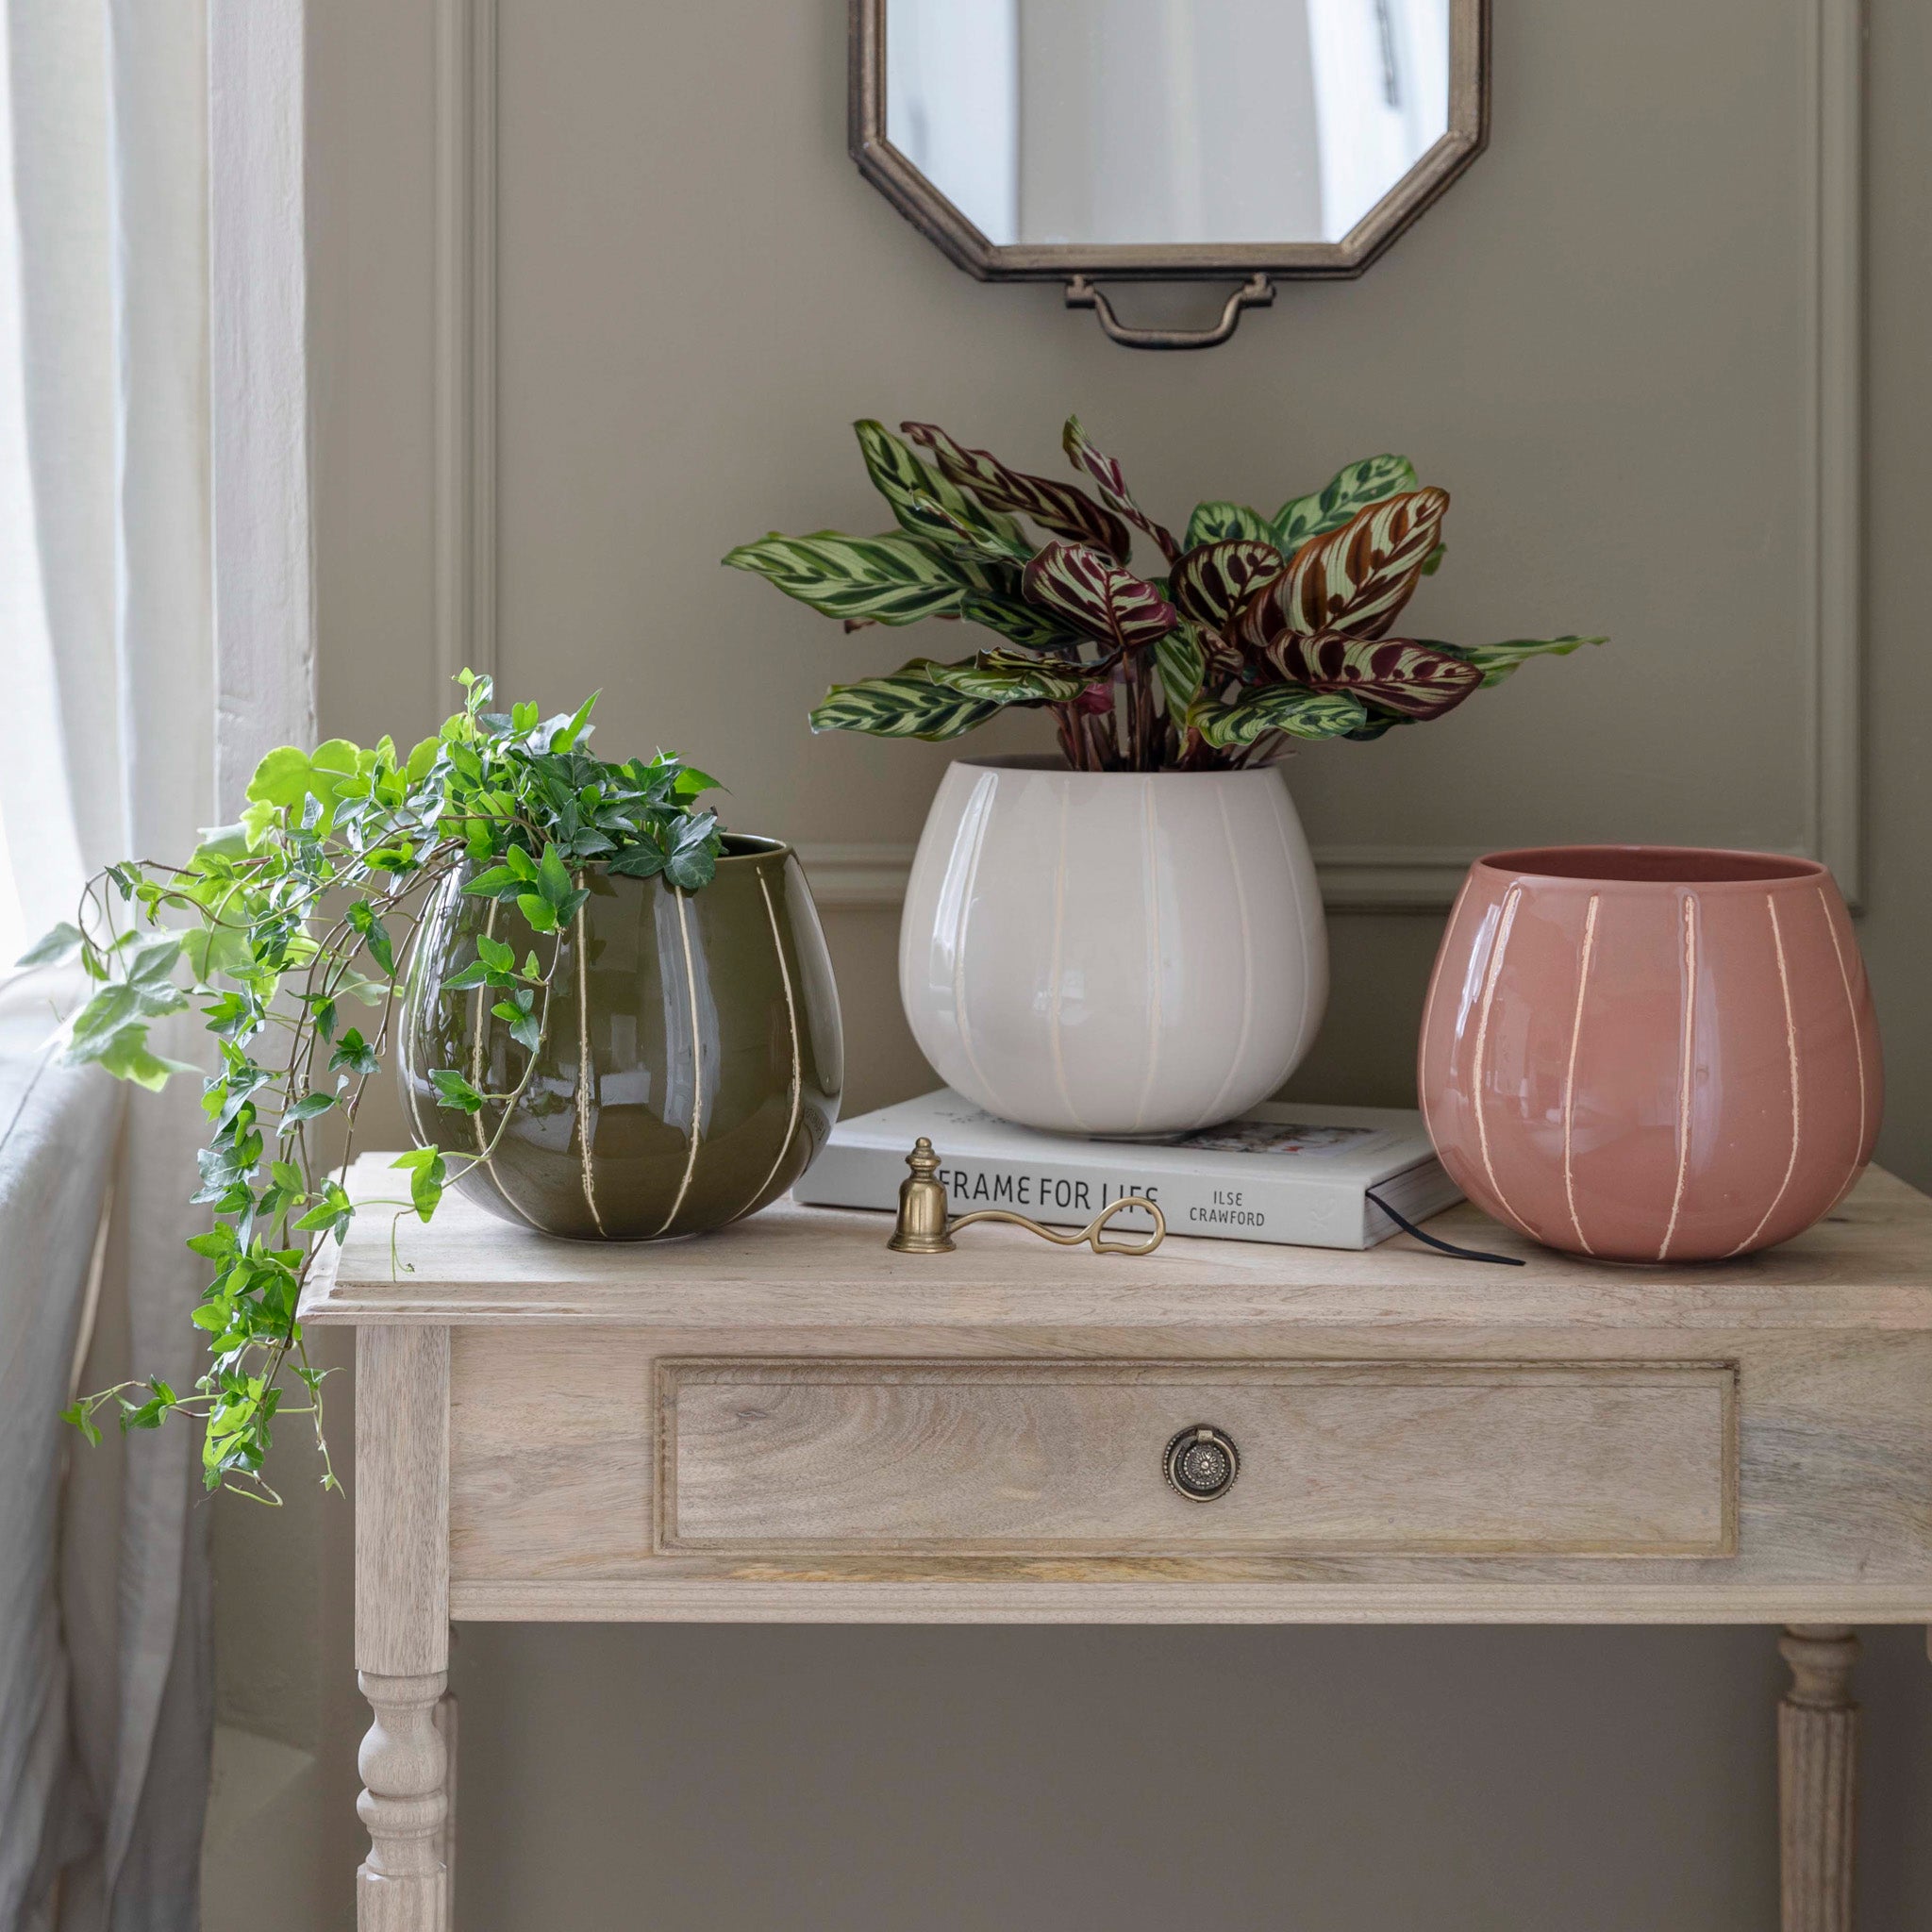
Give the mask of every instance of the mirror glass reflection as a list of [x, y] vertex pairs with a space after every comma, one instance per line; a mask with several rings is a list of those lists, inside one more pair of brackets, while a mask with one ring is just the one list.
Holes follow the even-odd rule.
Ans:
[[887, 0], [887, 137], [994, 244], [1125, 244], [1338, 242], [1448, 129], [1449, 0]]

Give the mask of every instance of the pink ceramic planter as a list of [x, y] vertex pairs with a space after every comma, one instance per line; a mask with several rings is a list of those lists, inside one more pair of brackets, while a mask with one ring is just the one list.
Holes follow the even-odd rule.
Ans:
[[1790, 1238], [1828, 1211], [1870, 1160], [1882, 1109], [1882, 1074], [1870, 991], [1845, 907], [1828, 871], [1814, 862], [1771, 855], [1687, 848], [1606, 846], [1523, 850], [1491, 855], [1473, 866], [1448, 924], [1429, 991], [1420, 1046], [1419, 1087], [1428, 1127], [1451, 1176], [1486, 1210], [1553, 1248], [1623, 1261], [1680, 1261], [1742, 1255]]

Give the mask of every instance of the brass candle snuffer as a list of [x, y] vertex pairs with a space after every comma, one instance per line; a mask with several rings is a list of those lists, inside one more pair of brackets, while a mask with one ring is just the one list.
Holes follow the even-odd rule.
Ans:
[[[1123, 1196], [1110, 1204], [1080, 1231], [1060, 1233], [1021, 1214], [1003, 1208], [977, 1209], [950, 1219], [947, 1189], [939, 1176], [940, 1160], [928, 1138], [921, 1135], [906, 1160], [911, 1173], [900, 1189], [896, 1227], [887, 1245], [892, 1252], [935, 1256], [954, 1250], [953, 1234], [974, 1223], [999, 1222], [1016, 1224], [1060, 1247], [1087, 1245], [1096, 1254], [1141, 1256], [1152, 1253], [1165, 1239], [1166, 1224], [1158, 1205], [1144, 1195]], [[1117, 1215], [1135, 1207], [1148, 1211], [1155, 1224], [1153, 1230], [1134, 1242], [1104, 1240], [1101, 1233]]]

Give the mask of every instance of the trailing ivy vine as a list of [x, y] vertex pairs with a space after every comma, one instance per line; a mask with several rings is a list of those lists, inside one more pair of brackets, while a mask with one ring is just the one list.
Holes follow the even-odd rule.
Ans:
[[[670, 755], [607, 764], [584, 750], [595, 694], [573, 713], [541, 720], [534, 703], [493, 711], [491, 680], [465, 670], [463, 708], [405, 756], [387, 736], [370, 749], [343, 740], [271, 751], [252, 776], [241, 823], [211, 833], [182, 866], [135, 858], [107, 867], [85, 886], [76, 920], [47, 934], [20, 963], [39, 967], [76, 959], [94, 988], [64, 1027], [64, 1056], [152, 1089], [199, 1069], [163, 1056], [149, 1038], [156, 1022], [197, 1007], [220, 1058], [202, 1085], [208, 1130], [193, 1201], [210, 1208], [213, 1225], [188, 1243], [213, 1270], [192, 1319], [208, 1337], [210, 1364], [189, 1393], [154, 1375], [85, 1394], [63, 1416], [96, 1442], [102, 1411], [116, 1412], [123, 1430], [158, 1427], [171, 1413], [201, 1421], [205, 1484], [279, 1502], [263, 1473], [278, 1415], [310, 1416], [325, 1488], [337, 1488], [324, 1431], [323, 1378], [305, 1347], [297, 1304], [322, 1242], [343, 1240], [358, 1211], [344, 1185], [362, 1099], [388, 1058], [412, 953], [437, 891], [463, 871], [462, 892], [513, 904], [548, 947], [518, 960], [507, 943], [481, 938], [475, 960], [443, 982], [445, 990], [486, 988], [532, 1067], [544, 1036], [561, 937], [586, 898], [586, 867], [699, 890], [712, 878], [721, 846], [716, 815], [695, 802], [717, 782]], [[408, 1196], [389, 1205], [429, 1221], [449, 1183], [493, 1152], [513, 1109], [506, 1103], [493, 1137], [474, 1155], [423, 1146], [398, 1158]], [[455, 1068], [431, 1072], [441, 1102], [472, 1114], [520, 1094], [480, 1092]]]

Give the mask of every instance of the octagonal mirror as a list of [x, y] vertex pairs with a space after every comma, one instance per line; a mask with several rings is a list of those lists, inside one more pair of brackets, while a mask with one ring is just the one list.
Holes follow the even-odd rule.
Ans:
[[1486, 135], [1486, 0], [853, 0], [852, 150], [863, 172], [957, 263], [980, 278], [1069, 278], [1072, 298], [1092, 307], [1089, 279], [1249, 277], [1228, 307], [1272, 297], [1271, 277], [1358, 275], [1479, 152]]

